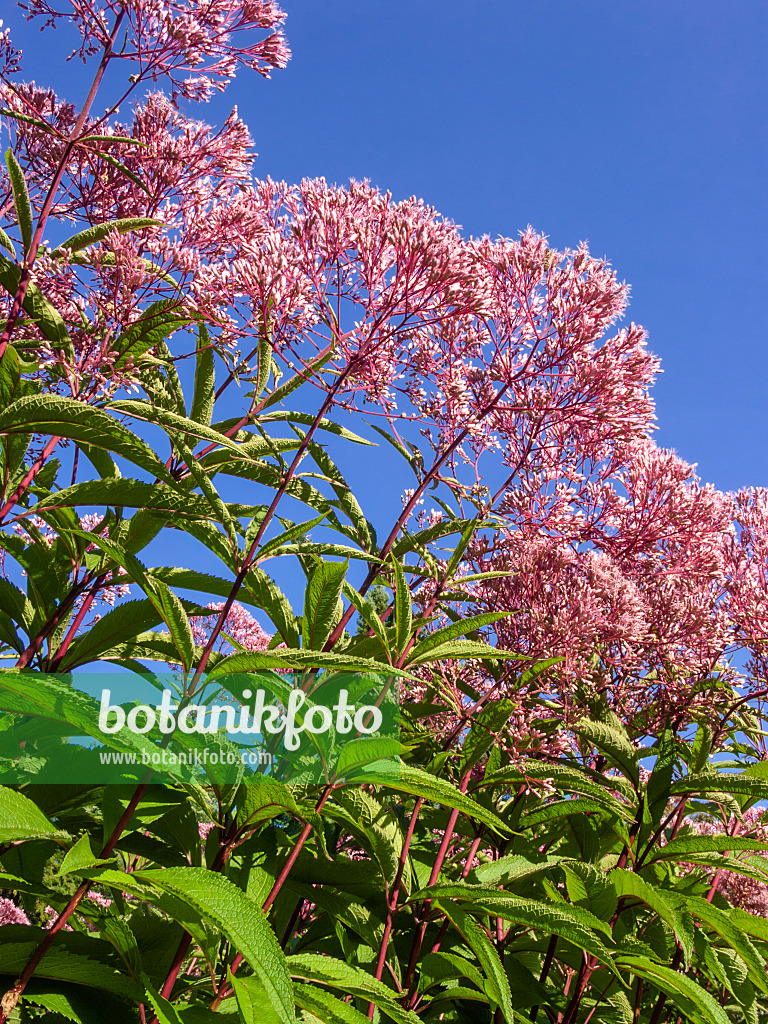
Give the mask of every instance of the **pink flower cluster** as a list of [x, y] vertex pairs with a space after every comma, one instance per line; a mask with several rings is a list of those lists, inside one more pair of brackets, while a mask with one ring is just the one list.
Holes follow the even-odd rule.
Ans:
[[[267, 648], [272, 637], [264, 631], [246, 608], [235, 602], [227, 614], [222, 631], [216, 645], [217, 651], [226, 647], [249, 651], [259, 651]], [[208, 642], [215, 624], [224, 606], [223, 602], [208, 604], [211, 614], [204, 616], [196, 616], [192, 618], [192, 633], [196, 644], [203, 646]]]
[[[269, 78], [270, 68], [284, 68], [291, 54], [279, 29], [285, 16], [273, 0], [206, 0], [205, 4], [192, 0], [69, 0], [67, 11], [44, 0], [28, 0], [22, 6], [29, 18], [44, 18], [44, 27], [54, 27], [60, 22], [73, 22], [81, 33], [82, 43], [77, 53], [83, 60], [107, 47], [111, 37], [123, 32], [126, 42], [112, 54], [136, 65], [135, 81], [156, 81], [162, 77], [172, 84], [174, 94], [193, 100], [208, 100], [215, 91], [222, 91], [240, 67], [250, 68]], [[255, 32], [260, 36], [254, 40], [250, 38]]]
[[12, 924], [16, 924], [29, 925], [29, 920], [24, 910], [7, 897], [0, 897], [0, 926]]
[[[718, 877], [718, 892], [727, 899], [730, 904], [758, 917], [768, 917], [768, 884], [725, 869]], [[738, 835], [768, 842], [768, 818], [764, 808], [753, 808], [743, 813], [743, 821], [738, 823]], [[737, 824], [736, 819], [732, 817], [726, 829], [721, 822], [699, 818], [695, 820], [687, 819], [686, 823], [694, 833], [707, 836], [734, 835]], [[765, 853], [758, 852], [747, 855], [752, 858], [759, 856], [765, 858]], [[734, 857], [740, 857], [737, 852]]]

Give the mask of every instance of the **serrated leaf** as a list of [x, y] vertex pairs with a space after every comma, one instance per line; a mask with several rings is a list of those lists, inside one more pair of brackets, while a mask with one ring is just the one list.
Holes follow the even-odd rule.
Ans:
[[19, 226], [24, 246], [25, 253], [30, 253], [33, 235], [33, 215], [28, 190], [23, 171], [11, 149], [6, 152], [6, 162]]
[[670, 968], [652, 961], [645, 957], [622, 954], [616, 959], [620, 966], [653, 983], [665, 992], [686, 1016], [690, 1017], [693, 1022], [705, 1021], [709, 1024], [729, 1024], [729, 1017], [708, 992], [686, 975], [677, 972]]
[[196, 363], [193, 398], [190, 413], [190, 420], [210, 426], [215, 402], [215, 378], [214, 353], [209, 334], [205, 325], [201, 323], [198, 329], [198, 346], [195, 352]]
[[172, 483], [167, 469], [147, 444], [117, 421], [100, 410], [63, 396], [47, 394], [22, 397], [9, 408], [0, 410], [0, 434], [39, 433], [50, 436], [61, 436], [118, 454], [154, 476]]
[[638, 874], [621, 868], [616, 868], [610, 872], [609, 877], [613, 883], [619, 897], [632, 897], [644, 903], [665, 922], [674, 934], [683, 952], [686, 964], [690, 964], [693, 951], [694, 932], [692, 919], [681, 904], [680, 896], [652, 885]]
[[306, 589], [302, 626], [302, 648], [306, 651], [320, 651], [338, 620], [339, 603], [344, 581], [348, 567], [348, 563], [322, 562], [315, 567]]
[[62, 250], [66, 249], [75, 252], [98, 243], [114, 230], [121, 234], [149, 227], [162, 226], [163, 222], [156, 219], [144, 217], [133, 217], [117, 219], [87, 228], [73, 235], [51, 252], [51, 258], [58, 258], [63, 255]]
[[636, 787], [639, 782], [639, 767], [640, 753], [632, 744], [618, 719], [613, 723], [598, 721], [591, 719], [583, 719], [573, 727], [576, 733], [595, 746], [606, 755], [611, 765], [617, 767]]
[[297, 954], [288, 958], [288, 967], [292, 977], [340, 989], [342, 991], [371, 1001], [398, 1024], [419, 1024], [419, 1017], [411, 1011], [403, 1009], [396, 1000], [398, 994], [363, 970], [331, 956], [322, 956], [315, 954]]
[[[46, 297], [34, 281], [28, 281], [26, 292], [22, 305], [23, 309], [45, 337], [51, 342], [54, 351], [65, 353], [68, 359], [74, 359], [74, 350], [65, 324], [59, 312]], [[0, 256], [0, 283], [11, 296], [15, 297], [19, 289], [21, 278], [21, 268], [5, 256]]]
[[165, 484], [152, 484], [130, 478], [110, 477], [106, 479], [84, 481], [63, 489], [39, 500], [34, 510], [37, 515], [47, 508], [80, 507], [93, 505], [152, 510], [172, 516], [192, 516], [196, 518], [213, 518], [209, 503], [197, 495], [191, 495]]
[[493, 944], [474, 918], [462, 908], [454, 904], [440, 904], [441, 908], [460, 933], [474, 953], [483, 969], [487, 982], [488, 993], [501, 1011], [506, 1021], [513, 1024], [515, 1020], [508, 978], [499, 954]]
[[68, 834], [55, 826], [40, 810], [34, 802], [20, 792], [4, 787], [0, 787], [0, 843], [7, 843], [17, 840], [35, 838], [49, 838], [58, 839], [67, 838]]
[[485, 824], [501, 835], [507, 835], [510, 829], [501, 818], [478, 802], [463, 794], [460, 790], [445, 779], [436, 777], [405, 763], [377, 764], [376, 770], [368, 776], [363, 768], [355, 777], [357, 782], [370, 782], [375, 785], [381, 785], [399, 792], [403, 792], [448, 807], [457, 809], [469, 817]]
[[160, 870], [136, 872], [137, 881], [163, 890], [186, 903], [218, 929], [242, 955], [261, 981], [273, 1007], [284, 1024], [295, 1024], [293, 992], [284, 954], [266, 917], [259, 906], [247, 897], [238, 887], [218, 873], [201, 868], [171, 867]]
[[92, 868], [106, 863], [93, 848], [91, 838], [88, 833], [84, 833], [71, 849], [67, 852], [58, 870], [58, 875], [64, 875], [87, 868]]

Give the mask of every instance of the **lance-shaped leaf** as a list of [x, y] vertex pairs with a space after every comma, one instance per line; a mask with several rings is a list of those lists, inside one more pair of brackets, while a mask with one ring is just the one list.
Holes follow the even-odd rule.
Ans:
[[344, 992], [373, 1002], [385, 1014], [398, 1024], [418, 1024], [419, 1018], [411, 1011], [405, 1010], [400, 1006], [395, 992], [363, 970], [333, 957], [314, 954], [298, 954], [288, 958], [288, 967], [292, 977], [339, 989]]
[[69, 837], [67, 833], [57, 828], [40, 810], [34, 802], [20, 792], [4, 787], [0, 787], [0, 844], [22, 839], [43, 838], [64, 839]]
[[768, 992], [768, 982], [766, 978], [766, 964], [764, 959], [739, 925], [733, 918], [729, 910], [725, 911], [714, 906], [706, 900], [695, 896], [685, 895], [685, 906], [692, 915], [722, 938], [738, 955], [746, 966], [751, 980], [762, 992]]
[[[35, 972], [37, 978], [65, 982], [107, 992], [138, 1002], [143, 998], [143, 987], [129, 976], [109, 944], [95, 937], [73, 932], [57, 935], [56, 946], [46, 953]], [[3, 940], [0, 944], [0, 973], [15, 978], [22, 972], [39, 944], [48, 935], [44, 929], [28, 926], [4, 925]]]
[[737, 773], [713, 772], [690, 773], [678, 779], [672, 785], [669, 792], [673, 795], [689, 794], [693, 796], [710, 796], [717, 793], [739, 794], [753, 797], [759, 800], [768, 800], [768, 780], [764, 780], [749, 772]]
[[81, 250], [102, 240], [114, 231], [121, 234], [150, 227], [161, 226], [163, 222], [155, 219], [143, 217], [133, 217], [117, 219], [87, 228], [73, 235], [52, 251], [51, 258], [58, 258], [62, 256], [65, 249], [73, 252]]
[[257, 977], [238, 978], [229, 971], [228, 975], [236, 1000], [242, 1024], [279, 1024], [281, 1019], [275, 1011], [263, 986]]
[[438, 663], [443, 660], [487, 659], [520, 660], [526, 657], [517, 653], [504, 650], [477, 641], [467, 640], [452, 640], [417, 656], [413, 651], [406, 661], [408, 665], [419, 665], [433, 662]]
[[666, 993], [672, 1001], [691, 1021], [709, 1024], [729, 1024], [729, 1017], [710, 994], [687, 975], [676, 972], [671, 968], [654, 962], [646, 957], [630, 954], [620, 954], [616, 961], [619, 966], [652, 983]]
[[299, 1008], [311, 1014], [310, 1020], [315, 1019], [326, 1024], [369, 1024], [369, 1019], [352, 1005], [337, 998], [327, 991], [317, 986], [298, 982], [294, 984], [295, 1002]]
[[371, 603], [346, 581], [343, 588], [344, 594], [355, 608], [362, 619], [368, 626], [380, 643], [384, 652], [391, 655], [386, 628], [378, 613]]
[[[732, 837], [724, 835], [685, 835], [676, 837], [662, 847], [659, 847], [649, 859], [648, 863], [661, 860], [684, 861], [691, 855], [714, 853], [732, 853], [740, 851], [768, 851], [768, 843], [745, 837]], [[729, 866], [724, 862], [723, 867]]]
[[112, 478], [84, 481], [50, 494], [40, 499], [34, 509], [36, 515], [48, 508], [79, 507], [92, 505], [130, 508], [149, 509], [175, 517], [213, 518], [209, 503], [197, 495], [191, 495], [165, 484], [152, 484], [129, 478]]
[[[282, 422], [297, 423], [310, 426], [315, 425], [315, 416], [311, 414], [293, 411], [284, 411], [280, 410], [259, 415], [259, 422], [263, 424], [269, 422]], [[357, 444], [368, 446], [376, 446], [375, 443], [326, 418], [322, 418], [316, 423], [316, 428], [333, 434]]]
[[392, 566], [395, 578], [395, 584], [394, 621], [397, 653], [400, 657], [405, 651], [411, 635], [413, 621], [412, 610], [412, 596], [401, 565], [397, 559], [392, 559]]
[[413, 895], [410, 900], [436, 899], [444, 910], [452, 905], [448, 901], [456, 899], [472, 906], [474, 912], [494, 915], [525, 927], [535, 929], [547, 935], [555, 934], [590, 953], [600, 962], [616, 973], [615, 967], [609, 950], [595, 932], [601, 932], [607, 937], [611, 936], [610, 927], [585, 908], [565, 903], [546, 903], [542, 901], [509, 896], [496, 890], [460, 885], [445, 884], [428, 887]]
[[326, 515], [323, 514], [310, 521], [293, 525], [282, 533], [266, 542], [258, 551], [258, 562], [280, 551], [284, 546], [289, 544], [297, 538], [303, 536], [326, 519]]
[[276, 648], [272, 650], [237, 653], [220, 660], [207, 676], [210, 682], [223, 676], [267, 669], [325, 669], [346, 670], [352, 672], [374, 672], [409, 679], [417, 678], [407, 672], [373, 660], [329, 652], [299, 649]]
[[84, 531], [73, 530], [69, 532], [87, 538], [126, 571], [132, 580], [140, 586], [168, 628], [171, 640], [184, 667], [189, 670], [194, 662], [196, 650], [191, 628], [187, 614], [181, 601], [164, 582], [149, 575], [141, 562], [119, 545], [106, 538]]
[[140, 972], [140, 979], [145, 988], [150, 1003], [154, 1011], [158, 1024], [182, 1024], [182, 1019], [174, 1005], [162, 996], [154, 987], [145, 972]]
[[23, 171], [11, 149], [6, 152], [6, 162], [19, 226], [24, 246], [25, 253], [29, 253], [31, 246], [33, 234], [33, 215], [27, 186]]
[[454, 925], [472, 950], [483, 970], [486, 980], [488, 994], [501, 1010], [506, 1021], [512, 1024], [515, 1020], [508, 978], [500, 957], [494, 945], [475, 919], [463, 908], [455, 904], [441, 904], [440, 908]]
[[461, 619], [429, 634], [416, 645], [411, 653], [411, 658], [420, 660], [426, 655], [437, 650], [447, 643], [507, 617], [513, 613], [510, 612], [489, 612]]
[[625, 730], [618, 719], [611, 723], [597, 721], [590, 719], [583, 719], [574, 726], [574, 731], [596, 747], [607, 756], [610, 765], [619, 769], [632, 783], [636, 787], [639, 783], [639, 764], [641, 752], [633, 746]]
[[320, 651], [339, 618], [340, 597], [348, 567], [348, 563], [322, 562], [315, 569], [306, 588], [302, 628], [302, 646], [305, 651]]
[[334, 350], [334, 345], [330, 344], [315, 358], [304, 363], [300, 372], [296, 374], [274, 390], [260, 405], [260, 409], [266, 409], [282, 401], [314, 376], [330, 359]]
[[266, 916], [258, 905], [236, 886], [220, 874], [203, 868], [185, 867], [171, 867], [160, 870], [141, 871], [136, 873], [137, 880], [167, 892], [188, 905], [221, 932], [243, 956], [246, 961], [258, 976], [280, 1020], [288, 1024], [295, 1022], [293, 991], [285, 958]]
[[173, 483], [165, 466], [145, 442], [103, 411], [66, 397], [50, 394], [29, 396], [19, 399], [9, 408], [0, 410], [0, 434], [39, 433], [46, 435], [64, 437], [115, 453], [146, 470], [150, 474], [168, 482]]
[[679, 895], [653, 886], [638, 874], [624, 869], [616, 868], [610, 872], [609, 877], [615, 887], [617, 895], [625, 898], [630, 897], [638, 900], [645, 904], [664, 921], [673, 932], [684, 954], [686, 964], [690, 963], [693, 950], [694, 933], [693, 924], [690, 914], [686, 912]]
[[448, 807], [457, 809], [469, 817], [487, 825], [499, 834], [506, 835], [510, 830], [504, 821], [494, 813], [464, 794], [456, 787], [445, 779], [436, 777], [405, 763], [396, 763], [388, 764], [384, 762], [376, 765], [369, 775], [364, 768], [355, 773], [356, 782], [367, 782], [412, 795]]
[[202, 322], [198, 329], [198, 346], [195, 352], [196, 363], [193, 398], [190, 413], [190, 419], [210, 427], [215, 401], [215, 374], [213, 346], [206, 326]]

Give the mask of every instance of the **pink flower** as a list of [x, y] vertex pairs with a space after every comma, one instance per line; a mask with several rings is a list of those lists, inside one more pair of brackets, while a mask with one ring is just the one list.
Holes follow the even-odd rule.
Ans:
[[29, 925], [29, 921], [25, 912], [10, 899], [6, 897], [0, 897], [0, 925], [17, 924]]

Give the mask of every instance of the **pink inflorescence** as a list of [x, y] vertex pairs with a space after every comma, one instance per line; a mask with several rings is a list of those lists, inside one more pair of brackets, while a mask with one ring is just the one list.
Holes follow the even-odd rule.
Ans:
[[104, 49], [113, 34], [125, 33], [125, 43], [112, 54], [134, 64], [136, 81], [155, 81], [164, 77], [172, 84], [174, 95], [193, 100], [207, 100], [217, 91], [222, 91], [241, 67], [249, 68], [268, 78], [271, 69], [284, 67], [291, 55], [280, 28], [286, 16], [272, 0], [206, 0], [205, 4], [192, 0], [70, 0], [70, 9], [64, 11], [45, 0], [28, 0], [22, 5], [29, 18], [43, 18], [45, 26], [55, 27], [60, 21], [74, 22], [82, 37], [81, 47], [72, 54], [84, 59]]
[[10, 899], [6, 897], [0, 897], [0, 926], [5, 925], [14, 924], [29, 925], [29, 920], [23, 909], [18, 906]]

